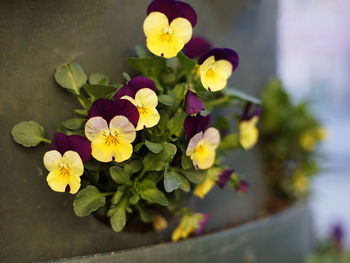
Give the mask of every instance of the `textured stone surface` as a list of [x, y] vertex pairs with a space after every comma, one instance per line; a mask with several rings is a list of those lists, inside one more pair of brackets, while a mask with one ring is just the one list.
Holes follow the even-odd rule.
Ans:
[[[11, 138], [10, 132], [13, 125], [21, 121], [34, 120], [42, 124], [50, 137], [54, 133], [57, 123], [73, 116], [72, 110], [79, 105], [70, 94], [56, 85], [53, 78], [54, 71], [57, 65], [66, 62], [74, 61], [82, 65], [87, 73], [100, 72], [109, 76], [113, 82], [123, 81], [121, 72], [130, 70], [125, 63], [125, 57], [133, 55], [134, 44], [145, 44], [142, 25], [149, 0], [106, 0], [44, 1], [14, 0], [0, 2], [0, 115], [1, 146], [0, 161], [1, 170], [0, 201], [2, 210], [0, 220], [0, 261], [9, 262], [27, 262], [121, 250], [167, 241], [169, 237], [168, 233], [163, 234], [145, 233], [115, 233], [109, 228], [97, 221], [94, 217], [78, 218], [74, 215], [72, 207], [73, 196], [52, 192], [45, 182], [46, 172], [42, 164], [42, 155], [47, 149], [46, 144], [32, 149], [26, 149], [14, 143]], [[241, 61], [239, 68], [233, 75], [230, 82], [234, 87], [255, 95], [263, 82], [275, 73], [275, 64], [276, 0], [242, 0], [232, 1], [195, 0], [189, 1], [197, 11], [199, 19], [195, 32], [208, 38], [217, 46], [234, 48], [239, 52]], [[221, 229], [231, 223], [245, 220], [254, 216], [264, 207], [266, 195], [257, 152], [253, 150], [249, 152], [241, 152], [232, 156], [232, 166], [246, 176], [251, 185], [250, 191], [240, 198], [228, 189], [221, 191], [217, 189], [211, 192], [205, 200], [192, 199], [189, 203], [199, 211], [212, 213], [209, 230]]]

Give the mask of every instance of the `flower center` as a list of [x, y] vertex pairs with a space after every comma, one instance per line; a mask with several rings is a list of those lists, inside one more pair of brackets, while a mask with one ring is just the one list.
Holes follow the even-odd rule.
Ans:
[[109, 146], [109, 145], [113, 144], [115, 145], [119, 144], [119, 142], [117, 138], [118, 133], [117, 135], [116, 133], [115, 136], [111, 135], [108, 136], [105, 141], [105, 144]]
[[216, 75], [214, 70], [211, 68], [209, 68], [206, 73], [206, 75], [207, 77], [212, 79], [215, 78], [215, 74]]
[[68, 169], [64, 166], [62, 167], [61, 167], [59, 172], [60, 176], [64, 177], [69, 176], [70, 176], [70, 172], [69, 169]]
[[147, 109], [141, 106], [142, 107], [137, 107], [140, 115], [143, 115], [147, 113]]
[[162, 42], [166, 42], [170, 43], [171, 42], [173, 37], [172, 38], [172, 33], [170, 29], [171, 28], [166, 28], [168, 29], [163, 30], [163, 34], [160, 35], [160, 39]]

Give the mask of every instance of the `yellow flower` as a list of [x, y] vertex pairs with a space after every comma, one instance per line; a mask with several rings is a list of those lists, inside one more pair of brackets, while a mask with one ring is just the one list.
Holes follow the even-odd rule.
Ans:
[[159, 123], [160, 117], [160, 116], [156, 108], [156, 107], [158, 103], [158, 98], [155, 92], [152, 90], [148, 88], [142, 88], [136, 92], [135, 97], [134, 99], [129, 96], [124, 96], [120, 99], [127, 99], [137, 107], [139, 114], [139, 119], [137, 125], [136, 130], [140, 130], [144, 128], [149, 128], [154, 126]]
[[319, 129], [315, 129], [309, 130], [305, 132], [300, 136], [299, 141], [302, 148], [308, 151], [312, 151], [315, 147], [318, 141], [323, 140], [327, 137], [327, 133], [325, 128], [317, 128]]
[[153, 54], [167, 58], [175, 57], [179, 51], [181, 51], [185, 44], [191, 39], [192, 33], [192, 27], [191, 23], [186, 19], [181, 17], [175, 18], [169, 25], [169, 20], [165, 14], [158, 12], [151, 12], [147, 17], [144, 22], [143, 27], [144, 32], [147, 39], [147, 47]]
[[93, 117], [88, 120], [85, 127], [85, 134], [87, 138], [91, 141], [92, 155], [95, 159], [101, 162], [107, 162], [114, 161], [121, 162], [126, 160], [130, 158], [132, 154], [133, 150], [131, 143], [135, 140], [136, 136], [136, 132], [134, 126], [125, 116], [119, 115], [113, 118], [110, 122], [108, 127], [107, 121], [101, 117]]
[[215, 152], [220, 142], [220, 136], [219, 131], [215, 128], [210, 127], [204, 133], [200, 132], [192, 137], [189, 143], [186, 151], [186, 155], [190, 157], [193, 162], [194, 166], [198, 169], [207, 169], [211, 167], [214, 163], [215, 159]]
[[167, 228], [168, 226], [168, 224], [165, 218], [159, 215], [155, 215], [154, 217], [153, 226], [155, 230], [155, 231], [159, 232]]
[[200, 68], [200, 75], [202, 84], [204, 88], [210, 91], [219, 91], [225, 88], [228, 79], [232, 73], [233, 67], [231, 63], [224, 59], [216, 60], [214, 55], [207, 58], [203, 63]]
[[306, 193], [309, 187], [309, 181], [307, 177], [298, 173], [294, 178], [293, 180], [294, 186], [297, 191], [301, 193]]
[[194, 190], [194, 195], [202, 199], [203, 199], [208, 192], [213, 188], [216, 183], [216, 181], [208, 177], [207, 177], [203, 183], [198, 184]]
[[257, 143], [259, 134], [258, 130], [256, 126], [257, 123], [259, 119], [258, 116], [254, 116], [249, 120], [243, 120], [239, 125], [239, 135], [240, 144], [241, 144], [243, 148], [247, 150], [251, 148]]
[[46, 153], [43, 158], [44, 165], [49, 172], [47, 179], [48, 184], [53, 191], [60, 192], [68, 192], [74, 195], [79, 190], [80, 186], [80, 176], [84, 173], [84, 168], [83, 163], [78, 153], [74, 151], [66, 151], [62, 156], [59, 152], [55, 150], [51, 150]]

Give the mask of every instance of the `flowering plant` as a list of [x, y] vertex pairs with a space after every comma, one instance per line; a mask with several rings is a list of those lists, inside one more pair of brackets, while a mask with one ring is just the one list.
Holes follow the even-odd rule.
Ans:
[[326, 134], [325, 130], [311, 112], [308, 104], [305, 101], [297, 105], [293, 105], [283, 87], [281, 81], [273, 78], [264, 88], [262, 94], [264, 109], [261, 119], [261, 143], [264, 149], [264, 154], [266, 170], [271, 185], [275, 193], [280, 196], [289, 199], [293, 199], [304, 196], [308, 193], [309, 177], [315, 174], [319, 171], [317, 150], [316, 146], [325, 138]]
[[48, 171], [47, 182], [53, 191], [77, 194], [73, 204], [74, 211], [77, 216], [86, 216], [93, 212], [109, 218], [113, 230], [118, 232], [123, 230], [129, 217], [134, 216], [147, 224], [152, 223], [156, 231], [167, 227], [167, 218], [175, 213], [183, 216], [172, 237], [174, 241], [202, 231], [210, 215], [202, 213], [196, 213], [181, 204], [191, 189], [198, 198], [203, 198], [216, 184], [222, 188], [229, 182], [230, 186], [240, 192], [247, 188], [247, 183], [239, 178], [233, 170], [224, 164], [224, 157], [232, 150], [251, 148], [257, 142], [258, 134], [256, 126], [260, 109], [252, 113], [246, 108], [241, 118], [237, 116], [238, 132], [231, 132], [231, 121], [236, 115], [231, 113], [224, 116], [216, 116], [209, 113], [213, 110], [222, 107], [235, 106], [239, 108], [247, 103], [260, 104], [258, 100], [239, 91], [226, 88], [228, 79], [238, 66], [238, 55], [234, 50], [225, 48], [211, 48], [211, 44], [202, 38], [192, 38], [192, 32], [197, 20], [196, 14], [191, 6], [183, 2], [172, 0], [155, 0], [149, 5], [143, 27], [150, 55], [140, 46], [135, 47], [138, 57], [127, 58], [128, 65], [142, 74], [133, 78], [124, 72], [125, 84], [111, 84], [108, 77], [100, 73], [94, 73], [88, 77], [81, 66], [71, 63], [58, 66], [55, 73], [56, 82], [75, 96], [83, 108], [73, 110], [77, 116], [61, 122], [51, 140], [45, 138], [43, 126], [33, 121], [19, 123], [13, 127], [12, 134], [15, 141], [27, 147], [35, 146], [42, 142], [50, 143], [50, 148], [43, 158], [44, 165]]

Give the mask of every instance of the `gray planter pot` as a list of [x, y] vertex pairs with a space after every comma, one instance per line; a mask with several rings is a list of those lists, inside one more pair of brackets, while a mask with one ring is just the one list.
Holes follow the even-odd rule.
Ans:
[[[55, 131], [57, 123], [72, 117], [72, 110], [79, 106], [72, 96], [56, 85], [53, 78], [54, 70], [59, 64], [74, 61], [82, 65], [87, 73], [100, 72], [105, 73], [115, 82], [122, 81], [121, 72], [130, 70], [125, 63], [125, 57], [134, 55], [133, 48], [135, 44], [145, 44], [142, 26], [149, 0], [112, 0], [36, 1], [15, 0], [0, 2], [0, 110], [1, 144], [0, 162], [1, 168], [0, 201], [2, 209], [0, 220], [0, 262], [29, 262], [110, 252], [156, 244], [169, 240], [169, 234], [114, 232], [91, 216], [77, 219], [72, 210], [73, 196], [52, 192], [45, 181], [46, 173], [42, 164], [42, 157], [47, 148], [46, 144], [34, 149], [25, 149], [13, 143], [10, 132], [13, 125], [23, 120], [35, 120], [47, 128], [47, 134], [51, 136]], [[218, 46], [235, 48], [240, 55], [240, 65], [230, 81], [233, 86], [253, 95], [258, 95], [260, 86], [271, 76], [275, 75], [275, 48], [277, 0], [239, 0], [235, 1], [191, 0], [198, 14], [198, 25], [195, 29], [195, 34], [205, 36]], [[234, 223], [245, 221], [256, 216], [266, 205], [268, 197], [259, 156], [255, 150], [231, 156], [230, 165], [238, 171], [246, 175], [251, 187], [247, 194], [239, 198], [229, 189], [223, 191], [216, 189], [209, 194], [205, 200], [192, 199], [189, 204], [199, 212], [209, 212], [212, 216], [207, 231], [222, 229]], [[211, 236], [214, 242], [212, 246], [218, 248], [231, 235], [230, 230], [198, 239], [196, 246], [208, 251]], [[187, 242], [165, 245], [168, 251], [172, 245], [186, 250]], [[126, 252], [125, 259], [134, 253]], [[232, 251], [227, 249], [227, 258]], [[142, 257], [137, 251], [135, 257]]]

